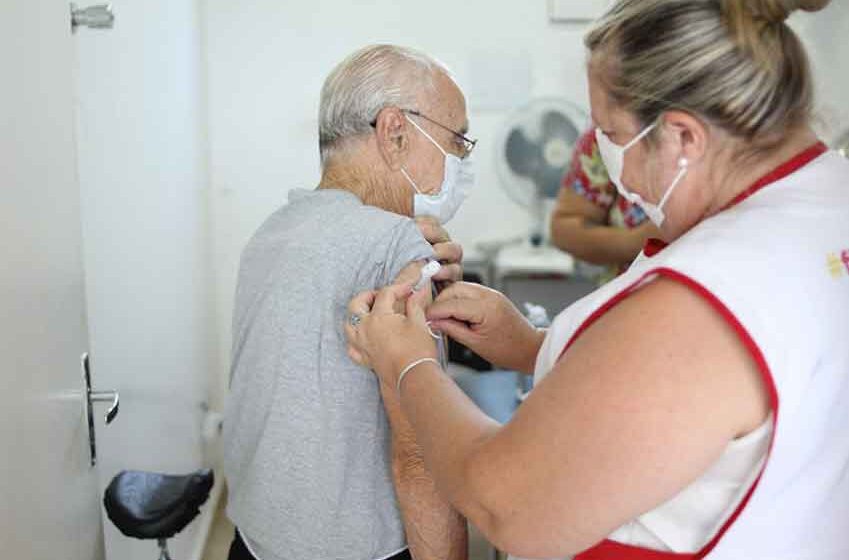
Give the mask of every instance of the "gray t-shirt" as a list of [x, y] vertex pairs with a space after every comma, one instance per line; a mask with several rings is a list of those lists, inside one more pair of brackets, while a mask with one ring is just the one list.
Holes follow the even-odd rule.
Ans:
[[343, 327], [348, 301], [357, 293], [389, 284], [410, 261], [431, 257], [432, 250], [411, 219], [362, 204], [357, 197], [345, 190], [291, 191], [288, 204], [274, 213], [258, 230], [242, 253], [234, 310], [231, 388], [224, 425], [224, 467], [229, 489], [228, 514], [260, 560], [340, 559], [361, 560], [382, 558], [405, 548], [403, 528], [391, 478], [389, 428], [374, 373], [353, 363], [347, 355]]

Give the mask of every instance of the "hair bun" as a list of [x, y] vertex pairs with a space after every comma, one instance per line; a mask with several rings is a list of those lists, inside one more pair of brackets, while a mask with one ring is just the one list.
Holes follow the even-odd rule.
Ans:
[[737, 0], [747, 5], [753, 16], [771, 23], [780, 23], [786, 20], [791, 13], [797, 10], [802, 10], [810, 12], [819, 11], [829, 4], [830, 0]]

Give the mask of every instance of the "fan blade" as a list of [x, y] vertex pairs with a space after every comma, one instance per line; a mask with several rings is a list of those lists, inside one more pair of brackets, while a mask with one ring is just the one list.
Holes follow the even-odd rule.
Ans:
[[563, 177], [566, 172], [566, 168], [562, 167], [554, 167], [546, 165], [541, 165], [534, 177], [533, 180], [537, 187], [539, 195], [548, 198], [554, 198], [558, 195], [561, 185]]
[[580, 135], [580, 133], [566, 116], [559, 112], [553, 111], [547, 111], [541, 116], [542, 126], [542, 140], [543, 142], [552, 137], [560, 137], [570, 145], [574, 145]]
[[540, 151], [540, 147], [536, 144], [529, 141], [521, 129], [514, 129], [510, 131], [505, 144], [505, 157], [509, 167], [513, 172], [520, 176], [527, 177], [533, 177], [542, 163], [542, 157]]
[[533, 177], [533, 181], [537, 187], [538, 194], [543, 197], [550, 198], [556, 197], [560, 189], [562, 177], [566, 173], [571, 157], [571, 152], [578, 138], [580, 133], [570, 120], [560, 112], [549, 110], [541, 114], [541, 141], [543, 158]]

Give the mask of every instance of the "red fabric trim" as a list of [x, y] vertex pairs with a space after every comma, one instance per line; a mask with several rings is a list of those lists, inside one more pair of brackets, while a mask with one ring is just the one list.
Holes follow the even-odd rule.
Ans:
[[723, 211], [741, 202], [755, 193], [764, 187], [781, 179], [791, 174], [799, 169], [828, 150], [827, 146], [823, 142], [819, 141], [818, 142], [779, 166], [759, 179], [749, 187], [738, 195], [722, 208]]
[[689, 288], [708, 302], [734, 330], [753, 358], [767, 388], [770, 399], [770, 406], [777, 416], [779, 400], [778, 395], [770, 369], [762, 352], [745, 328], [736, 317], [713, 293], [693, 279], [677, 271], [666, 268], [659, 268], [652, 272], [677, 282]]
[[733, 328], [755, 362], [768, 392], [770, 407], [773, 413], [772, 421], [773, 435], [770, 441], [765, 462], [760, 473], [733, 514], [729, 518], [714, 537], [699, 553], [699, 558], [704, 558], [718, 543], [722, 537], [733, 524], [745, 508], [758, 485], [771, 455], [774, 442], [779, 410], [779, 397], [773, 376], [764, 356], [757, 344], [735, 315], [709, 290], [691, 278], [679, 272], [669, 269], [658, 269], [660, 275], [685, 285], [706, 300], [724, 319]]
[[648, 238], [645, 243], [643, 250], [644, 254], [648, 257], [652, 257], [660, 252], [668, 246], [668, 243], [660, 239], [656, 238]]
[[679, 553], [658, 551], [627, 545], [606, 539], [591, 549], [577, 555], [573, 560], [698, 560], [700, 556], [690, 553]]
[[642, 281], [646, 277], [645, 275], [617, 294], [598, 308], [578, 327], [561, 352], [558, 357], [558, 361], [572, 345], [577, 338], [603, 315], [617, 304], [626, 298], [631, 293], [632, 289]]
[[[827, 146], [821, 140], [759, 179], [744, 191], [739, 194], [721, 209], [721, 212], [741, 202], [766, 186], [778, 181], [796, 171], [828, 150]], [[668, 244], [660, 239], [649, 238], [644, 245], [643, 252], [647, 257], [651, 257], [662, 251]]]
[[705, 547], [696, 553], [679, 553], [651, 550], [606, 540], [576, 556], [574, 560], [674, 560], [701, 559], [709, 554], [736, 520], [745, 508], [758, 485], [771, 455], [777, 423], [779, 406], [779, 399], [773, 376], [764, 356], [754, 340], [737, 318], [713, 293], [693, 279], [677, 271], [666, 268], [658, 268], [647, 272], [636, 281], [610, 299], [592, 313], [578, 328], [564, 347], [561, 358], [577, 338], [605, 313], [632, 293], [634, 288], [650, 276], [655, 274], [677, 282], [685, 286], [701, 297], [714, 308], [735, 332], [755, 362], [767, 389], [771, 408], [773, 412], [773, 435], [767, 451], [767, 458], [760, 473], [734, 512]]

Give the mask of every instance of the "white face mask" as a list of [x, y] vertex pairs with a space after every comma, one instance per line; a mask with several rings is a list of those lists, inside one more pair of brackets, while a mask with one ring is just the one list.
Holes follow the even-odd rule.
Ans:
[[600, 128], [596, 128], [595, 133], [600, 155], [608, 173], [610, 179], [616, 187], [619, 194], [628, 201], [639, 206], [656, 226], [660, 227], [665, 220], [663, 208], [675, 188], [686, 173], [688, 168], [688, 162], [686, 158], [679, 159], [678, 164], [680, 170], [658, 204], [650, 203], [642, 199], [640, 195], [627, 189], [622, 182], [622, 176], [624, 165], [624, 157], [625, 151], [646, 136], [656, 125], [652, 124], [646, 128], [624, 146], [619, 146], [612, 142]]
[[440, 190], [437, 194], [423, 194], [403, 167], [401, 171], [415, 191], [414, 198], [414, 216], [430, 215], [434, 217], [442, 224], [447, 223], [455, 214], [467, 196], [474, 182], [473, 162], [470, 158], [462, 159], [452, 154], [447, 153], [430, 135], [408, 116], [406, 116], [407, 120], [435, 145], [444, 156], [444, 175]]

